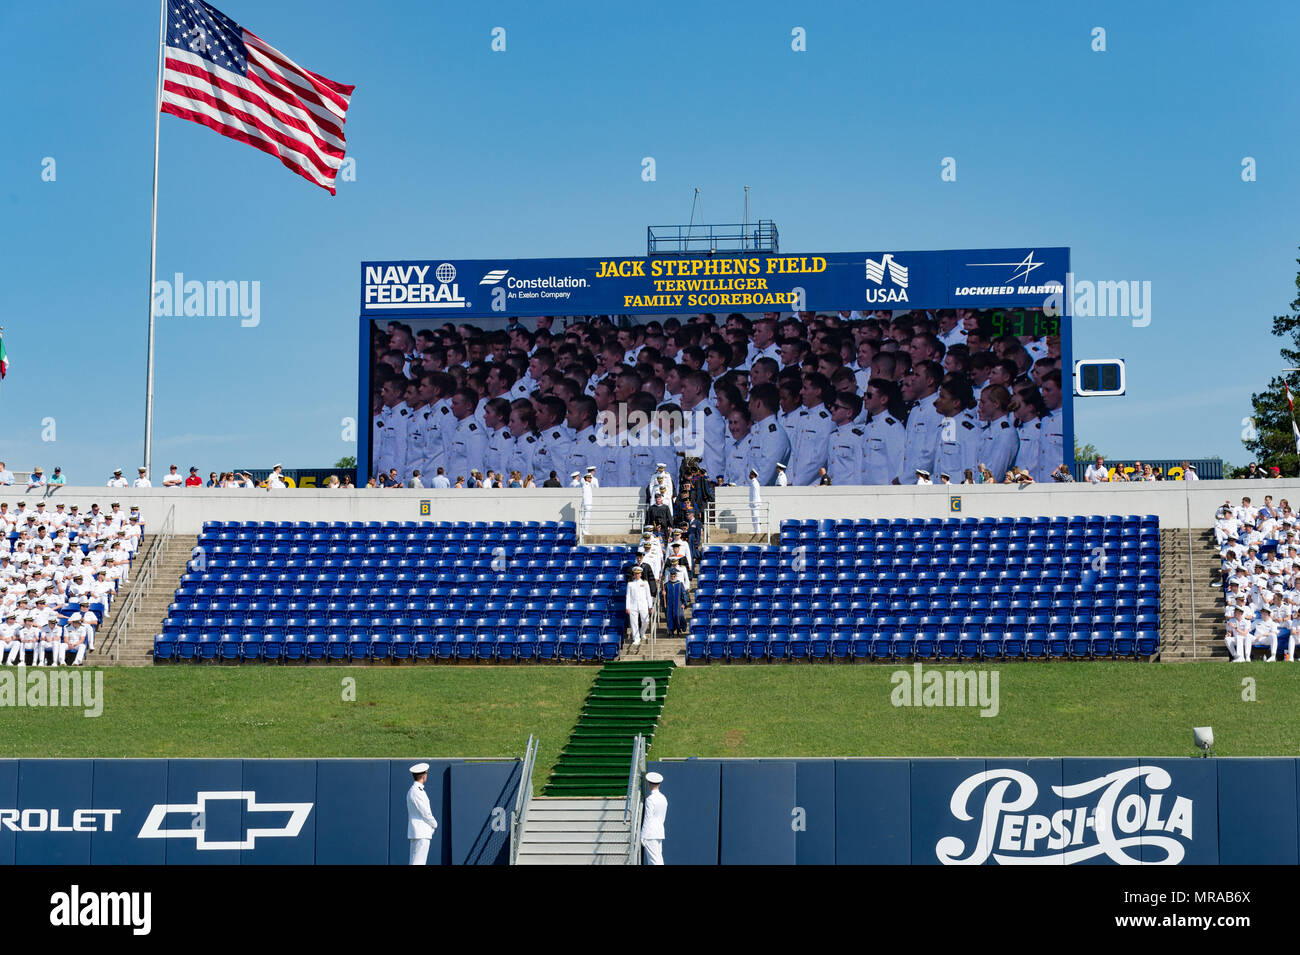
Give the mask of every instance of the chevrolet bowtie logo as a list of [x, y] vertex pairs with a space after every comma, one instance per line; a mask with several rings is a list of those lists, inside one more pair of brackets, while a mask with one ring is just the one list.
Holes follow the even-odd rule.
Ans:
[[[227, 792], [197, 792], [195, 804], [157, 804], [153, 806], [137, 838], [159, 838], [194, 839], [198, 850], [242, 850], [254, 848], [256, 839], [276, 837], [291, 838], [297, 837], [313, 807], [314, 803], [258, 803], [254, 791], [231, 791]], [[250, 825], [243, 841], [207, 841], [205, 829], [207, 806], [210, 801], [240, 800], [245, 803], [245, 813], [249, 817], [256, 813], [291, 813], [290, 818], [284, 825], [274, 828], [266, 827], [256, 828]], [[177, 829], [161, 829], [167, 815], [172, 813], [196, 816], [205, 824], [195, 828], [188, 826]]]

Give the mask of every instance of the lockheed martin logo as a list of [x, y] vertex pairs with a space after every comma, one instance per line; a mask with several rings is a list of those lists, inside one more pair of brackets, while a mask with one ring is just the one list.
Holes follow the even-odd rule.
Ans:
[[1015, 270], [1007, 280], [1007, 284], [1015, 282], [1017, 278], [1027, 278], [1031, 272], [1045, 264], [1034, 260], [1034, 254], [1032, 250], [1021, 262], [983, 263], [968, 263], [968, 267], [1010, 267]]
[[[972, 775], [956, 787], [949, 804], [953, 817], [965, 823], [975, 819], [968, 804], [977, 789], [987, 784], [977, 836], [970, 845], [958, 836], [945, 836], [936, 843], [935, 853], [942, 864], [980, 865], [991, 857], [999, 864], [1072, 864], [1103, 855], [1118, 864], [1179, 864], [1193, 833], [1193, 800], [1162, 792], [1172, 785], [1171, 775], [1160, 767], [1144, 766], [1123, 769], [1085, 782], [1051, 787], [1056, 804], [1100, 793], [1079, 806], [1057, 809], [1049, 815], [1028, 812], [1038, 800], [1039, 788], [1031, 776], [1013, 769], [994, 769]], [[1161, 859], [1145, 859], [1128, 853], [1141, 847], [1164, 853]]]
[[[254, 791], [231, 791], [227, 792], [197, 792], [195, 804], [157, 804], [153, 806], [137, 838], [159, 838], [194, 839], [198, 850], [238, 850], [253, 849], [257, 838], [294, 838], [298, 836], [314, 804], [310, 802], [296, 803], [258, 803]], [[245, 802], [244, 812], [248, 826], [243, 841], [209, 841], [206, 837], [207, 806], [209, 802], [236, 800]], [[254, 814], [290, 814], [289, 819], [280, 826], [254, 827]], [[168, 814], [185, 814], [200, 823], [197, 827], [188, 824], [182, 828], [172, 829], [162, 828]]]
[[908, 302], [907, 290], [909, 278], [909, 270], [894, 259], [893, 254], [884, 254], [880, 260], [865, 259], [865, 278], [877, 285], [883, 285], [886, 275], [896, 288], [886, 289], [867, 289], [865, 298], [868, 303], [880, 303], [900, 301]]
[[484, 275], [479, 284], [482, 285], [495, 285], [500, 283], [508, 274], [508, 269], [503, 269], [499, 270], [494, 270], [490, 271]]

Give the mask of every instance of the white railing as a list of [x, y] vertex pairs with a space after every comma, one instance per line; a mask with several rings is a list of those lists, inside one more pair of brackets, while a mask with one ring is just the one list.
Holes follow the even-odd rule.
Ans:
[[647, 508], [645, 504], [626, 505], [628, 504], [595, 503], [589, 508], [584, 510], [580, 505], [578, 511], [577, 544], [582, 545], [588, 536], [599, 535], [623, 535], [631, 533], [640, 533], [645, 525]]
[[522, 766], [516, 805], [511, 815], [511, 826], [509, 863], [514, 866], [517, 862], [520, 843], [528, 811], [531, 804], [533, 787], [532, 780], [539, 744], [535, 737], [530, 733]]
[[640, 865], [640, 832], [642, 823], [643, 801], [641, 782], [645, 767], [646, 743], [643, 735], [638, 734], [634, 741], [624, 813], [624, 821], [628, 826], [628, 848], [626, 861], [628, 865]]
[[143, 598], [151, 589], [161, 555], [174, 534], [174, 523], [175, 509], [173, 505], [168, 511], [154, 540], [153, 545], [142, 566], [135, 574], [132, 592], [116, 617], [112, 628], [101, 645], [100, 652], [106, 654], [112, 649], [114, 663], [119, 662], [121, 645], [134, 620], [137, 609]]

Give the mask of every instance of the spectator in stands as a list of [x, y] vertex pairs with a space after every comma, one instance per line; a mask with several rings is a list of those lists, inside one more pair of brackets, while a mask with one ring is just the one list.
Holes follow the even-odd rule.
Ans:
[[442, 466], [438, 466], [434, 477], [431, 483], [431, 487], [435, 489], [445, 489], [450, 488], [451, 483], [445, 472], [445, 470]]
[[60, 466], [56, 466], [53, 471], [52, 475], [47, 479], [47, 486], [54, 488], [65, 486], [66, 479]]
[[206, 485], [207, 488], [219, 488], [221, 485], [217, 472], [210, 472], [209, 479]]
[[287, 488], [287, 482], [282, 470], [282, 466], [277, 463], [272, 469], [268, 476], [266, 484], [268, 490], [281, 490]]
[[1090, 484], [1096, 484], [1108, 481], [1108, 472], [1104, 462], [1103, 456], [1098, 455], [1094, 463], [1088, 466], [1085, 472], [1085, 481]]
[[1186, 461], [1182, 462], [1183, 472], [1183, 480], [1188, 481], [1194, 481], [1199, 480], [1199, 477], [1194, 466]]
[[169, 472], [164, 477], [162, 481], [162, 487], [167, 488], [176, 488], [184, 486], [184, 478], [178, 471], [178, 466], [174, 464], [169, 466]]
[[46, 480], [41, 467], [36, 465], [30, 475], [26, 490], [29, 492], [46, 485]]
[[342, 482], [342, 489], [355, 489], [355, 487], [352, 475], [350, 473], [343, 475]]
[[0, 486], [12, 486], [14, 483], [14, 475], [8, 470], [4, 461], [0, 461]]
[[197, 467], [192, 466], [189, 470], [189, 473], [185, 480], [184, 485], [186, 488], [197, 487], [203, 487], [203, 479], [199, 476]]
[[406, 487], [414, 489], [422, 489], [424, 486], [421, 477], [421, 473], [419, 469], [415, 469], [412, 473], [411, 479], [409, 478]]
[[143, 465], [138, 468], [138, 478], [133, 482], [133, 486], [137, 488], [148, 488], [153, 486], [147, 475], [147, 468]]
[[976, 482], [972, 470], [968, 468], [964, 470], [963, 480], [959, 483], [964, 484], [975, 484]]
[[543, 484], [543, 488], [559, 488], [563, 486], [558, 477], [556, 471], [550, 470], [549, 476]]
[[1068, 483], [1074, 480], [1069, 466], [1063, 462], [1052, 472], [1051, 476], [1054, 481], [1060, 483]]

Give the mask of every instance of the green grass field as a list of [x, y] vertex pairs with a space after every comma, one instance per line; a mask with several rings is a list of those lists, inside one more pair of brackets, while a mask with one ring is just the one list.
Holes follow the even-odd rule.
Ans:
[[[895, 707], [891, 702], [891, 675], [903, 667], [879, 666], [693, 667], [675, 672], [651, 755], [655, 757], [860, 756], [1193, 756], [1192, 726], [1213, 726], [1218, 756], [1300, 755], [1300, 665], [1256, 663], [1243, 667], [1217, 662], [1170, 665], [1083, 662], [970, 667], [998, 672], [999, 714], [983, 718], [977, 708]], [[1254, 678], [1256, 702], [1243, 702], [1243, 677]]]
[[[6, 757], [393, 757], [522, 756], [530, 732], [541, 739], [536, 778], [544, 780], [574, 724], [597, 669], [569, 667], [529, 668], [449, 667], [365, 668], [177, 667], [104, 669], [102, 716], [87, 719], [80, 709], [0, 707], [0, 754]], [[345, 700], [347, 678], [355, 679], [354, 701]]]
[[[894, 707], [891, 678], [898, 668], [885, 666], [690, 667], [675, 671], [651, 757], [1192, 755], [1191, 726], [1211, 724], [1220, 756], [1300, 755], [1300, 666], [1251, 664], [1246, 667], [1217, 663], [1173, 665], [1077, 663], [988, 667], [998, 671], [998, 716], [986, 718], [975, 708]], [[0, 755], [7, 757], [387, 757], [519, 756], [530, 732], [542, 740], [535, 782], [542, 785], [578, 716], [595, 667], [238, 668], [179, 666], [104, 670], [104, 715], [90, 720], [76, 709], [0, 707]], [[1244, 677], [1253, 678], [1255, 702], [1242, 701]], [[347, 678], [355, 679], [355, 701], [345, 700]]]

